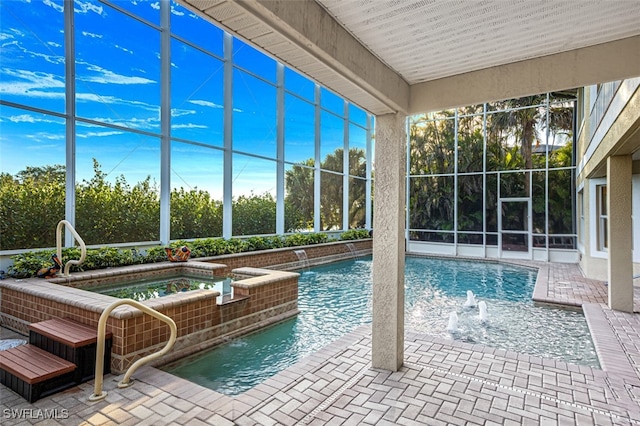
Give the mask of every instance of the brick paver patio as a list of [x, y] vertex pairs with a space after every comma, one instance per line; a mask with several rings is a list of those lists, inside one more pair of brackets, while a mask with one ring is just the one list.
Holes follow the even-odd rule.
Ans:
[[[123, 390], [115, 387], [121, 377], [105, 376], [106, 400], [91, 403], [86, 399], [93, 391], [93, 381], [30, 404], [7, 388], [0, 386], [2, 424], [98, 424], [153, 425], [165, 424], [192, 425], [356, 425], [365, 424], [388, 425], [467, 425], [574, 424], [623, 425], [640, 424], [640, 315], [612, 311], [605, 305], [607, 291], [603, 282], [584, 278], [576, 265], [554, 264], [527, 264], [541, 267], [534, 297], [540, 301], [582, 306], [592, 334], [602, 369], [586, 367], [407, 331], [405, 342], [405, 364], [398, 373], [371, 369], [371, 326], [363, 326], [243, 394], [236, 397], [225, 396], [151, 367], [143, 367], [134, 374], [135, 384]], [[4, 328], [1, 338], [12, 337]]]

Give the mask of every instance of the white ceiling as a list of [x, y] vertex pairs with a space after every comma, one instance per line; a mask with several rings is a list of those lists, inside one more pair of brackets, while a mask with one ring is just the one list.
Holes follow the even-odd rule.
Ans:
[[[502, 84], [501, 78], [513, 79], [513, 75], [525, 75], [532, 91], [551, 84], [538, 84], [552, 73], [571, 75], [571, 67], [589, 67], [593, 75], [586, 79], [565, 79], [564, 85], [556, 84], [553, 90], [567, 89], [579, 86], [575, 81], [593, 83], [640, 75], [632, 70], [640, 58], [640, 54], [634, 54], [634, 45], [640, 38], [640, 0], [250, 0], [178, 0], [193, 10], [281, 61], [376, 115], [399, 111], [412, 111], [444, 106], [422, 105], [421, 94], [450, 107], [446, 97], [454, 96], [447, 85], [436, 84], [448, 77], [465, 79], [475, 72], [498, 66], [503, 66], [502, 74], [497, 72], [492, 84], [456, 80], [458, 87], [471, 89], [466, 92], [470, 102], [511, 97], [508, 81]], [[561, 61], [539, 61], [545, 64], [546, 77], [535, 74], [527, 61], [567, 52]], [[605, 43], [625, 40], [624, 49], [613, 56]], [[614, 72], [612, 65], [621, 58], [630, 57], [624, 72]], [[603, 47], [588, 54], [579, 49], [598, 45]], [[603, 58], [613, 58], [610, 63], [603, 59], [602, 70], [591, 67]], [[514, 64], [523, 74], [503, 69]], [[490, 94], [473, 93], [479, 88]]]
[[603, 43], [640, 34], [640, 0], [518, 0], [316, 0], [349, 32], [383, 62], [398, 73], [410, 84], [422, 82]]

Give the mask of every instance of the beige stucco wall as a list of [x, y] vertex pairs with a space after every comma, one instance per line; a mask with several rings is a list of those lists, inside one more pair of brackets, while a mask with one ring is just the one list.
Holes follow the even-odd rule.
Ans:
[[405, 118], [398, 113], [378, 117], [376, 133], [376, 159], [384, 158], [385, 161], [377, 162], [374, 211], [373, 255], [374, 259], [372, 270], [373, 285], [372, 310], [372, 367], [394, 371], [398, 371], [403, 364], [404, 354], [404, 287], [405, 245], [404, 231], [405, 227], [405, 175], [406, 153], [404, 141], [406, 141]]
[[[586, 87], [581, 93], [581, 102], [583, 121], [578, 127], [579, 135], [577, 142], [577, 172], [576, 183], [578, 190], [582, 189], [584, 210], [584, 228], [580, 236], [581, 247], [580, 266], [587, 277], [608, 281], [608, 254], [598, 251], [595, 231], [597, 216], [595, 206], [596, 201], [595, 184], [605, 184], [607, 158], [613, 155], [633, 154], [640, 151], [640, 79], [636, 78], [623, 82], [602, 121], [607, 126], [596, 131], [594, 137], [590, 139], [592, 132], [589, 119], [596, 92], [595, 88]], [[640, 193], [640, 159], [633, 161], [632, 171], [634, 184], [633, 190], [636, 206], [640, 205], [638, 198]], [[640, 247], [636, 242], [635, 247], [636, 254], [633, 265], [634, 275], [640, 274]], [[640, 233], [640, 212], [636, 211], [633, 228], [633, 232]], [[636, 279], [635, 284], [640, 286], [640, 281]], [[627, 185], [632, 186], [631, 180]]]
[[[580, 155], [577, 160], [577, 173], [578, 183], [587, 178], [606, 176], [606, 160], [608, 156], [631, 154], [640, 149], [640, 77], [623, 81], [602, 119], [599, 127], [592, 132], [588, 122], [591, 111], [585, 111], [585, 124], [578, 143]], [[592, 97], [595, 92], [592, 87], [585, 88], [585, 109], [589, 109], [595, 101]], [[588, 139], [592, 133], [594, 138]]]
[[[592, 237], [596, 234], [590, 230], [597, 219], [594, 208], [590, 208], [596, 201], [596, 193], [591, 191], [591, 182], [587, 179], [585, 188], [583, 192], [585, 209], [584, 220], [585, 225], [584, 230], [580, 237], [580, 266], [584, 274], [588, 277], [605, 281], [608, 280], [608, 258], [595, 250], [597, 246], [597, 239]], [[633, 165], [634, 181], [633, 186], [636, 206], [640, 205], [640, 201], [637, 196], [640, 192], [640, 162], [635, 160]], [[638, 236], [635, 236], [636, 241], [635, 248], [635, 261], [633, 265], [634, 276], [640, 274], [640, 261], [637, 260], [640, 256], [640, 244], [637, 244]], [[634, 218], [635, 222], [633, 230], [636, 234], [640, 231], [640, 213], [636, 213]], [[640, 280], [635, 280], [635, 285], [640, 285]], [[604, 180], [598, 181], [604, 183]]]

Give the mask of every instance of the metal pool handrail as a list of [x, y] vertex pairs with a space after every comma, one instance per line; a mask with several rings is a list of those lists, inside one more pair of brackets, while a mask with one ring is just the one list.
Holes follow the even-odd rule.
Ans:
[[64, 267], [63, 276], [69, 276], [69, 270], [72, 265], [79, 265], [85, 260], [86, 254], [86, 246], [83, 240], [74, 228], [71, 223], [66, 220], [61, 220], [58, 224], [56, 230], [56, 242], [57, 256], [60, 261], [62, 261], [62, 230], [63, 226], [66, 226], [74, 237], [80, 246], [81, 250], [81, 255], [79, 260], [71, 260], [67, 261]]
[[89, 401], [97, 401], [105, 398], [107, 393], [102, 390], [103, 384], [104, 364], [105, 338], [106, 322], [112, 310], [120, 305], [127, 304], [135, 307], [150, 315], [155, 317], [168, 324], [171, 330], [171, 334], [169, 340], [163, 349], [158, 352], [151, 354], [139, 359], [129, 367], [123, 379], [118, 385], [119, 388], [126, 388], [131, 384], [130, 377], [137, 368], [146, 363], [162, 356], [172, 348], [177, 338], [177, 328], [175, 323], [171, 318], [152, 309], [132, 299], [122, 299], [114, 302], [103, 311], [99, 320], [97, 334], [95, 380], [94, 393], [88, 397]]

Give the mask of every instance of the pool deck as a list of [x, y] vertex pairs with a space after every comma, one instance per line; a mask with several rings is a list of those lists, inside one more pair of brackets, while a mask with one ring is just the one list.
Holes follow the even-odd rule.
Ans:
[[[135, 384], [123, 390], [115, 386], [122, 376], [105, 375], [106, 399], [91, 403], [87, 399], [93, 392], [93, 381], [42, 399], [32, 404], [0, 384], [0, 416], [3, 424], [100, 425], [104, 424], [147, 425], [173, 424], [180, 425], [358, 425], [365, 424], [388, 425], [557, 425], [623, 425], [640, 424], [640, 315], [612, 311], [606, 306], [607, 289], [603, 282], [584, 278], [577, 265], [516, 262], [523, 265], [540, 267], [534, 298], [543, 302], [582, 306], [592, 334], [602, 369], [587, 367], [415, 333], [405, 330], [404, 366], [396, 373], [371, 368], [371, 326], [363, 326], [236, 398], [223, 395], [151, 367], [142, 367], [134, 374]], [[19, 337], [7, 329], [0, 329], [1, 339]], [[635, 309], [640, 313], [640, 289], [636, 288]]]

